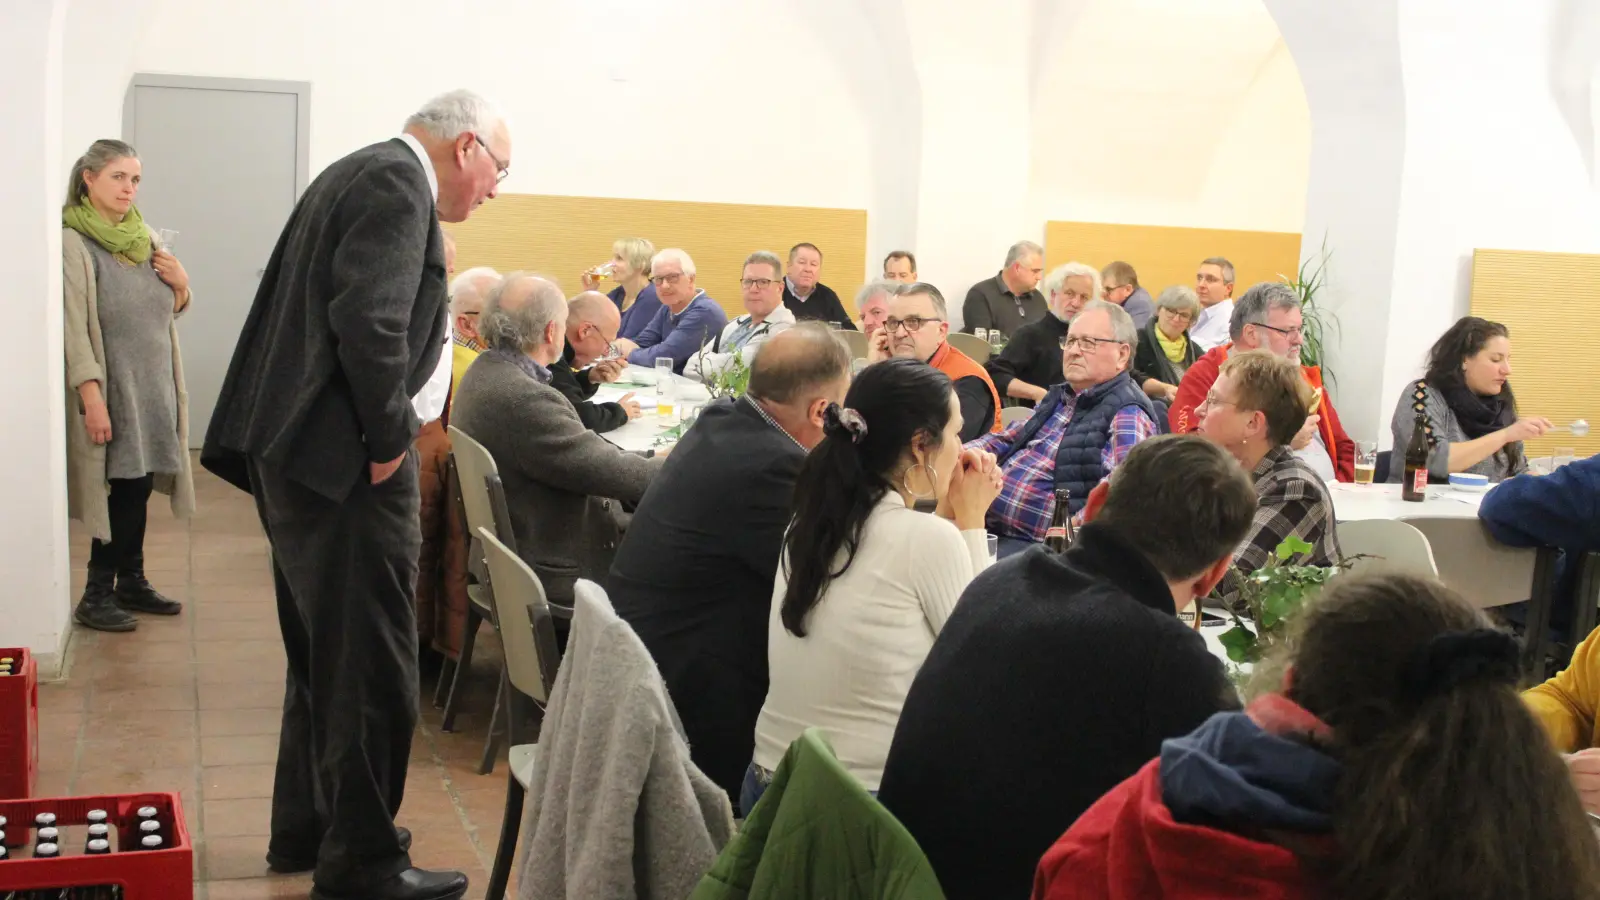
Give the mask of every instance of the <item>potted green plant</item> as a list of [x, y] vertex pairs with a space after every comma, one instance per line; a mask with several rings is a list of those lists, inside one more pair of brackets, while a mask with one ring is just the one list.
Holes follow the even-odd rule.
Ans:
[[1330, 338], [1336, 339], [1340, 328], [1337, 315], [1321, 302], [1321, 295], [1327, 284], [1327, 269], [1331, 256], [1325, 237], [1317, 254], [1302, 261], [1295, 276], [1279, 275], [1280, 279], [1297, 293], [1301, 302], [1304, 344], [1301, 349], [1301, 360], [1304, 365], [1322, 367], [1326, 380], [1336, 382], [1332, 372], [1327, 369], [1326, 346]]
[[1314, 549], [1312, 545], [1296, 537], [1290, 537], [1279, 544], [1267, 565], [1250, 573], [1235, 572], [1241, 586], [1240, 595], [1246, 616], [1229, 609], [1235, 626], [1218, 637], [1233, 664], [1256, 663], [1265, 658], [1285, 640], [1288, 623], [1308, 601], [1318, 593], [1326, 582], [1348, 565], [1348, 559], [1330, 567], [1293, 564], [1292, 558], [1309, 553]]

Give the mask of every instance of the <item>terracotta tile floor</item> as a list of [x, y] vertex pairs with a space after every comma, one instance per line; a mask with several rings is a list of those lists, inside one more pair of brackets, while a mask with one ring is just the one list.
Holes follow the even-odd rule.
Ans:
[[[149, 578], [162, 592], [187, 604], [184, 614], [172, 619], [144, 616], [132, 634], [104, 634], [77, 628], [71, 638], [65, 679], [40, 686], [41, 770], [38, 797], [154, 790], [179, 792], [196, 849], [195, 896], [201, 900], [306, 897], [310, 876], [271, 877], [264, 862], [283, 687], [283, 659], [264, 540], [250, 498], [196, 468], [198, 515], [187, 523], [174, 520], [163, 496], [152, 500], [146, 551]], [[468, 898], [483, 898], [501, 820], [507, 775], [503, 755], [491, 776], [476, 774], [491, 707], [500, 648], [488, 630], [480, 637], [470, 690], [461, 706], [454, 733], [439, 732], [440, 712], [431, 706], [435, 672], [424, 670], [422, 717], [414, 740], [406, 797], [398, 820], [414, 834], [413, 860], [418, 866], [465, 870], [472, 883]], [[73, 529], [74, 601], [82, 589], [88, 539]]]

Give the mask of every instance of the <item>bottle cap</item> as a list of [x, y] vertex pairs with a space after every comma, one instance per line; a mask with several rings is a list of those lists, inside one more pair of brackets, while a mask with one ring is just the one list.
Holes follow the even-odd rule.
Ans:
[[110, 847], [108, 839], [96, 839], [89, 840], [86, 848], [88, 853], [93, 855], [106, 854], [110, 853]]
[[9, 852], [7, 848], [0, 844], [0, 860], [4, 860], [8, 858]]
[[139, 828], [142, 833], [149, 834], [154, 834], [159, 833], [161, 826], [160, 822], [155, 820], [147, 820], [139, 823]]
[[34, 858], [47, 858], [54, 857], [59, 855], [59, 849], [57, 844], [53, 843], [43, 843], [38, 845], [34, 853]]
[[88, 828], [88, 832], [91, 839], [106, 837], [109, 833], [109, 826], [104, 823], [91, 824]]
[[48, 826], [38, 829], [37, 837], [39, 843], [53, 843], [57, 841], [59, 833], [57, 828]]
[[89, 810], [86, 817], [89, 825], [105, 823], [108, 818], [107, 811], [100, 809]]
[[157, 849], [161, 847], [163, 842], [162, 838], [158, 835], [151, 834], [142, 838], [141, 845], [146, 849]]
[[4, 663], [9, 664], [15, 661], [14, 657], [8, 657], [0, 657], [0, 663]]
[[8, 823], [8, 818], [0, 814], [0, 828], [4, 828]]
[[150, 819], [156, 817], [159, 811], [153, 806], [142, 806], [137, 811], [137, 816], [141, 819]]
[[56, 821], [56, 814], [48, 812], [43, 812], [35, 815], [35, 824], [41, 826], [53, 826]]

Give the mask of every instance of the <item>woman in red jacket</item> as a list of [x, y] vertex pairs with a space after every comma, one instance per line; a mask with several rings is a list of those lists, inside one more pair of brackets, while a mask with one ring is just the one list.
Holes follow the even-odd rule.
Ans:
[[1035, 900], [1206, 898], [1245, 900], [1332, 898], [1343, 900], [1500, 900], [1504, 898], [1600, 898], [1600, 846], [1557, 755], [1517, 696], [1517, 645], [1436, 581], [1397, 576], [1340, 578], [1304, 615], [1290, 650], [1284, 693], [1260, 697], [1243, 712], [1217, 714], [1189, 736], [1165, 742], [1159, 757], [1090, 808], [1042, 859], [1036, 875]]

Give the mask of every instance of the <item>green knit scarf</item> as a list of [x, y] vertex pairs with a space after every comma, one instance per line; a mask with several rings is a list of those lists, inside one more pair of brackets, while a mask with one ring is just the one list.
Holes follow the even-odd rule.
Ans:
[[151, 240], [137, 207], [132, 206], [119, 224], [112, 224], [93, 207], [88, 196], [83, 196], [78, 205], [63, 209], [62, 220], [64, 225], [95, 241], [108, 252], [132, 265], [140, 265], [152, 256]]

